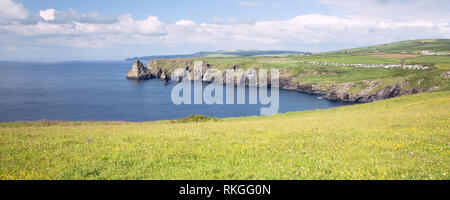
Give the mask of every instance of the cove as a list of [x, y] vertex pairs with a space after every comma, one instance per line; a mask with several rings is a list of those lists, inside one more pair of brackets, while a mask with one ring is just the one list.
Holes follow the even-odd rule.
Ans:
[[[245, 104], [225, 104], [219, 105], [215, 104], [209, 105], [205, 104], [175, 105], [171, 100], [171, 91], [175, 83], [164, 85], [159, 79], [141, 81], [127, 80], [123, 77], [129, 70], [131, 62], [117, 61], [92, 61], [86, 62], [76, 61], [74, 62], [27, 63], [9, 62], [0, 62], [0, 121], [35, 121], [39, 120], [96, 121], [149, 121], [175, 119], [194, 114], [200, 114], [215, 117], [234, 117], [260, 115], [260, 107], [267, 107], [261, 103], [249, 104], [248, 94], [246, 95]], [[322, 99], [317, 95], [302, 93], [295, 91], [279, 90], [279, 113], [297, 111], [323, 109], [346, 105], [350, 103]], [[207, 83], [203, 83], [201, 87], [206, 87]], [[246, 88], [247, 93], [252, 88]]]

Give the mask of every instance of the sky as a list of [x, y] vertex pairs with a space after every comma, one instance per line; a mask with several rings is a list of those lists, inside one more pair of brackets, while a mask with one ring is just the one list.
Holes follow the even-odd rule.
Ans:
[[450, 1], [446, 0], [284, 0], [277, 1], [261, 0], [194, 0], [190, 1], [174, 0], [75, 0], [71, 1], [49, 0], [0, 0], [0, 60], [118, 60], [130, 57], [153, 55], [180, 54], [230, 49], [293, 50], [313, 52], [320, 52], [407, 40], [437, 38], [450, 39]]

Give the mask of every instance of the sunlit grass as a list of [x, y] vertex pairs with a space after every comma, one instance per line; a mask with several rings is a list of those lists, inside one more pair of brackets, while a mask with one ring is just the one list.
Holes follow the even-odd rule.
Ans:
[[124, 122], [30, 122], [0, 123], [0, 179], [7, 179], [444, 179], [449, 180], [450, 142], [450, 92], [436, 92], [402, 97], [371, 103], [321, 110], [289, 113], [263, 117], [228, 118], [216, 121], [177, 123], [169, 121], [136, 123]]

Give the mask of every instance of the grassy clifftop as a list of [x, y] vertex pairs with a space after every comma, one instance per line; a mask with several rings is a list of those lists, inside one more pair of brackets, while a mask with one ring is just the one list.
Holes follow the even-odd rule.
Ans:
[[449, 180], [450, 146], [449, 136], [450, 124], [450, 92], [435, 92], [402, 97], [370, 103], [316, 111], [298, 112], [262, 117], [233, 118], [195, 122], [184, 121], [184, 123], [168, 121], [138, 123], [118, 122], [30, 122], [0, 123], [0, 179], [7, 179], [444, 179]]
[[[239, 66], [243, 71], [251, 68], [268, 69], [280, 69], [281, 77], [286, 79], [283, 83], [286, 88], [295, 88], [299, 91], [326, 94], [333, 97], [332, 99], [353, 101], [359, 99], [367, 100], [371, 96], [389, 88], [400, 87], [400, 95], [433, 90], [449, 91], [450, 56], [440, 55], [422, 55], [417, 51], [450, 52], [450, 40], [441, 40], [418, 40], [399, 42], [381, 45], [313, 55], [293, 56], [274, 56], [224, 57], [187, 58], [179, 59], [159, 59], [149, 63], [148, 67], [167, 69], [170, 73], [177, 68], [184, 68], [189, 65], [193, 66], [194, 60], [202, 60], [208, 63], [210, 67], [224, 71], [234, 66]], [[417, 66], [426, 68], [420, 69], [409, 69], [405, 66]], [[332, 96], [337, 93], [341, 96]], [[389, 65], [398, 67], [385, 67]], [[349, 95], [349, 99], [343, 99]]]

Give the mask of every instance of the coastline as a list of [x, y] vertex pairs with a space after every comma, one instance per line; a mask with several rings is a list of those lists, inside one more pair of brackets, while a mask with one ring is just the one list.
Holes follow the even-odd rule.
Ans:
[[[280, 89], [289, 90], [318, 95], [323, 95], [323, 98], [330, 100], [359, 103], [371, 102], [405, 95], [432, 91], [440, 89], [438, 86], [427, 88], [408, 88], [408, 83], [405, 81], [396, 82], [391, 84], [385, 85], [378, 81], [374, 80], [365, 80], [354, 82], [327, 85], [325, 88], [322, 84], [306, 83], [302, 83], [294, 80], [303, 74], [290, 75], [288, 71], [280, 71], [279, 86]], [[179, 82], [186, 80], [200, 81], [210, 83], [214, 81], [213, 74], [207, 72], [213, 66], [206, 62], [199, 60], [201, 67], [201, 71], [196, 71], [192, 61], [181, 61], [181, 65], [179, 63], [173, 64], [183, 67], [177, 69], [184, 69], [189, 73], [175, 69], [172, 67], [168, 69], [158, 66], [158, 60], [149, 61], [145, 67], [141, 61], [137, 60], [133, 62], [132, 68], [125, 78], [133, 80], [159, 79], [166, 83], [173, 82]], [[252, 74], [247, 71], [239, 77], [234, 80], [234, 85], [242, 84], [249, 87], [249, 78], [257, 77], [259, 72], [259, 68], [252, 68], [257, 74]], [[368, 86], [365, 89], [355, 93], [350, 90], [355, 87], [361, 84]], [[240, 65], [237, 64], [227, 69], [235, 71], [240, 69]], [[227, 78], [224, 72], [222, 72], [223, 81], [224, 85], [227, 81]], [[270, 78], [268, 78], [267, 86], [270, 86]], [[257, 82], [255, 86], [259, 86], [261, 83]], [[178, 62], [175, 58], [173, 62]], [[375, 91], [373, 90], [379, 88]]]

